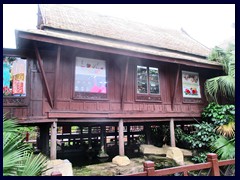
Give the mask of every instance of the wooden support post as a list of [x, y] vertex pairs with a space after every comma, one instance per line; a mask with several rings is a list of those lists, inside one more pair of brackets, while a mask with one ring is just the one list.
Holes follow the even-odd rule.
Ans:
[[130, 125], [127, 125], [127, 141], [128, 147], [131, 143], [129, 142], [131, 142], [130, 137]]
[[175, 83], [173, 91], [173, 93], [171, 101], [171, 108], [173, 111], [174, 106], [174, 102], [177, 89], [177, 85], [179, 80], [180, 69], [180, 65], [178, 63], [178, 67], [176, 76]]
[[81, 132], [80, 138], [80, 142], [82, 146], [83, 144], [83, 128], [84, 127], [80, 126], [80, 134]]
[[146, 161], [143, 163], [144, 167], [144, 171], [148, 172], [147, 173], [147, 176], [154, 176], [155, 171], [154, 166], [154, 162], [150, 161]]
[[90, 125], [88, 128], [88, 149], [92, 149], [92, 133], [91, 130], [92, 132], [92, 128]]
[[101, 150], [105, 152], [106, 148], [106, 140], [105, 135], [106, 135], [105, 131], [106, 129], [104, 125], [101, 125]]
[[124, 156], [125, 155], [124, 148], [124, 132], [123, 119], [120, 119], [119, 122], [119, 154], [120, 156]]
[[212, 163], [211, 175], [214, 176], [220, 176], [219, 164], [217, 156], [218, 155], [214, 153], [210, 153], [208, 154], [207, 155], [207, 161]]
[[118, 127], [116, 125], [115, 127], [115, 143], [116, 147], [118, 143], [117, 135], [118, 131]]
[[174, 124], [174, 120], [175, 119], [171, 118], [170, 123], [170, 133], [171, 143], [171, 147], [176, 147], [175, 140], [175, 135]]
[[151, 144], [150, 131], [150, 125], [149, 124], [145, 124], [144, 126], [145, 134], [145, 140], [146, 144]]
[[47, 97], [47, 98], [49, 102], [50, 107], [53, 108], [53, 98], [52, 98], [49, 86], [47, 82], [47, 80], [43, 65], [43, 62], [40, 55], [36, 42], [35, 41], [34, 46], [37, 59], [40, 69], [44, 84], [46, 89]]
[[49, 126], [46, 124], [39, 126], [40, 128], [40, 144], [41, 152], [47, 156], [49, 155]]
[[51, 160], [55, 160], [57, 157], [57, 123], [55, 122], [53, 122], [51, 126], [51, 143], [50, 154], [50, 158]]

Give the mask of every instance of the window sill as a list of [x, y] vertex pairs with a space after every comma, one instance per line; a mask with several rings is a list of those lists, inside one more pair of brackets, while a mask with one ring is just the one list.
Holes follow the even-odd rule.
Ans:
[[191, 103], [202, 104], [203, 102], [204, 101], [200, 98], [195, 98], [197, 99], [193, 98], [183, 98], [183, 103]]
[[108, 100], [108, 98], [107, 94], [101, 93], [92, 93], [78, 92], [74, 92], [74, 96], [73, 99], [76, 100], [80, 100], [78, 99], [83, 100]]
[[155, 95], [157, 96], [151, 95], [141, 95], [137, 94], [135, 99], [136, 101], [145, 102], [162, 102], [161, 97], [160, 95]]

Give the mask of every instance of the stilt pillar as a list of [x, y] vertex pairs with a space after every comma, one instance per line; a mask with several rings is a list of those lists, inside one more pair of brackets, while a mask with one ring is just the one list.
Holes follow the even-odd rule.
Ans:
[[120, 156], [124, 156], [125, 155], [124, 148], [124, 132], [123, 119], [120, 119], [119, 122], [119, 154]]
[[151, 134], [150, 130], [150, 126], [151, 125], [148, 124], [144, 125], [145, 133], [145, 143], [147, 144], [151, 144], [151, 140], [150, 136]]
[[118, 141], [117, 143], [118, 140], [117, 138], [118, 130], [118, 126], [115, 126], [115, 145], [117, 146]]
[[171, 147], [176, 147], [175, 138], [174, 122], [174, 120], [175, 119], [171, 118], [170, 123], [170, 135], [171, 143]]
[[57, 157], [57, 123], [55, 122], [53, 122], [51, 126], [51, 143], [50, 154], [50, 158], [51, 160], [55, 160]]
[[91, 150], [92, 148], [92, 128], [90, 125], [88, 128], [88, 149]]
[[39, 147], [41, 151], [41, 152], [47, 156], [49, 156], [49, 126], [48, 124], [44, 124], [39, 126], [40, 130]]
[[131, 131], [130, 127], [132, 126], [128, 125], [127, 128], [127, 145], [130, 146], [131, 142], [131, 140], [130, 135]]

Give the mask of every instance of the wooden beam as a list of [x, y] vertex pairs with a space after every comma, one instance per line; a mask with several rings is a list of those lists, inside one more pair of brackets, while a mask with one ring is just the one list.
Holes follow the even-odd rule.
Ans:
[[120, 156], [124, 156], [125, 155], [124, 148], [124, 132], [123, 119], [120, 119], [119, 122], [119, 154]]
[[40, 126], [39, 125], [40, 131], [40, 142], [41, 152], [47, 156], [49, 155], [49, 126], [45, 124]]
[[174, 120], [175, 119], [171, 118], [170, 123], [170, 133], [171, 147], [176, 147], [175, 138], [174, 122]]
[[51, 126], [51, 143], [50, 154], [50, 158], [51, 160], [55, 160], [57, 157], [57, 123], [55, 122], [53, 122]]
[[59, 70], [60, 63], [61, 51], [61, 46], [58, 46], [57, 55], [56, 64], [55, 75], [54, 90], [54, 103], [53, 107], [55, 110], [56, 106], [56, 102], [58, 95], [57, 97], [58, 86], [59, 82], [58, 84]]
[[61, 45], [86, 49], [110, 53], [118, 54], [123, 55], [140, 58], [155, 60], [165, 62], [172, 63], [181, 64], [189, 66], [206, 68], [223, 70], [221, 65], [209, 64], [207, 64], [199, 62], [191, 61], [184, 59], [179, 59], [166, 57], [153, 55], [144, 53], [137, 52], [133, 52], [129, 50], [125, 50], [108, 47], [100, 46], [82, 42], [77, 42], [69, 40], [61, 39], [54, 37], [48, 37], [41, 35], [35, 35], [25, 32], [20, 32], [19, 30], [17, 37], [25, 39], [33, 40], [47, 43], [51, 43]]
[[127, 57], [127, 59], [125, 68], [124, 81], [122, 86], [121, 97], [121, 109], [123, 112], [124, 108], [124, 99], [125, 95], [124, 97], [125, 93], [124, 95], [127, 80], [128, 73], [129, 61], [129, 57]]
[[37, 46], [36, 41], [34, 44], [35, 51], [37, 58], [37, 59], [40, 69], [43, 80], [47, 93], [47, 97], [50, 107], [53, 108], [53, 101], [50, 91], [47, 81], [46, 75], [43, 67], [43, 63], [38, 49]]
[[200, 112], [180, 113], [182, 112], [176, 113], [175, 112], [169, 113], [139, 113], [132, 111], [134, 112], [124, 113], [89, 113], [73, 112], [69, 113], [59, 112], [48, 112], [48, 118], [58, 118], [73, 119], [71, 118], [78, 119], [92, 119], [96, 119], [97, 122], [100, 118], [101, 119], [104, 121], [109, 121], [105, 119], [114, 119], [125, 118], [123, 119], [130, 118], [136, 118], [134, 119], [143, 118], [164, 118], [179, 117], [185, 118], [187, 117], [192, 118], [196, 118], [201, 117], [201, 113]]
[[180, 66], [178, 63], [178, 69], [177, 70], [175, 82], [174, 86], [173, 93], [171, 101], [171, 108], [173, 111], [174, 106], [174, 102], [177, 89], [178, 85], [177, 87], [178, 84], [180, 71]]

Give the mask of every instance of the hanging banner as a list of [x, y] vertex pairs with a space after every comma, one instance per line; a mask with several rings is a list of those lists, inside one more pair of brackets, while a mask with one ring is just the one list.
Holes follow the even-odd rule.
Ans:
[[183, 97], [190, 98], [201, 98], [200, 88], [199, 81], [199, 74], [194, 72], [182, 71], [182, 87]]
[[13, 62], [12, 69], [12, 91], [13, 95], [26, 95], [26, 60], [25, 60], [18, 58]]

